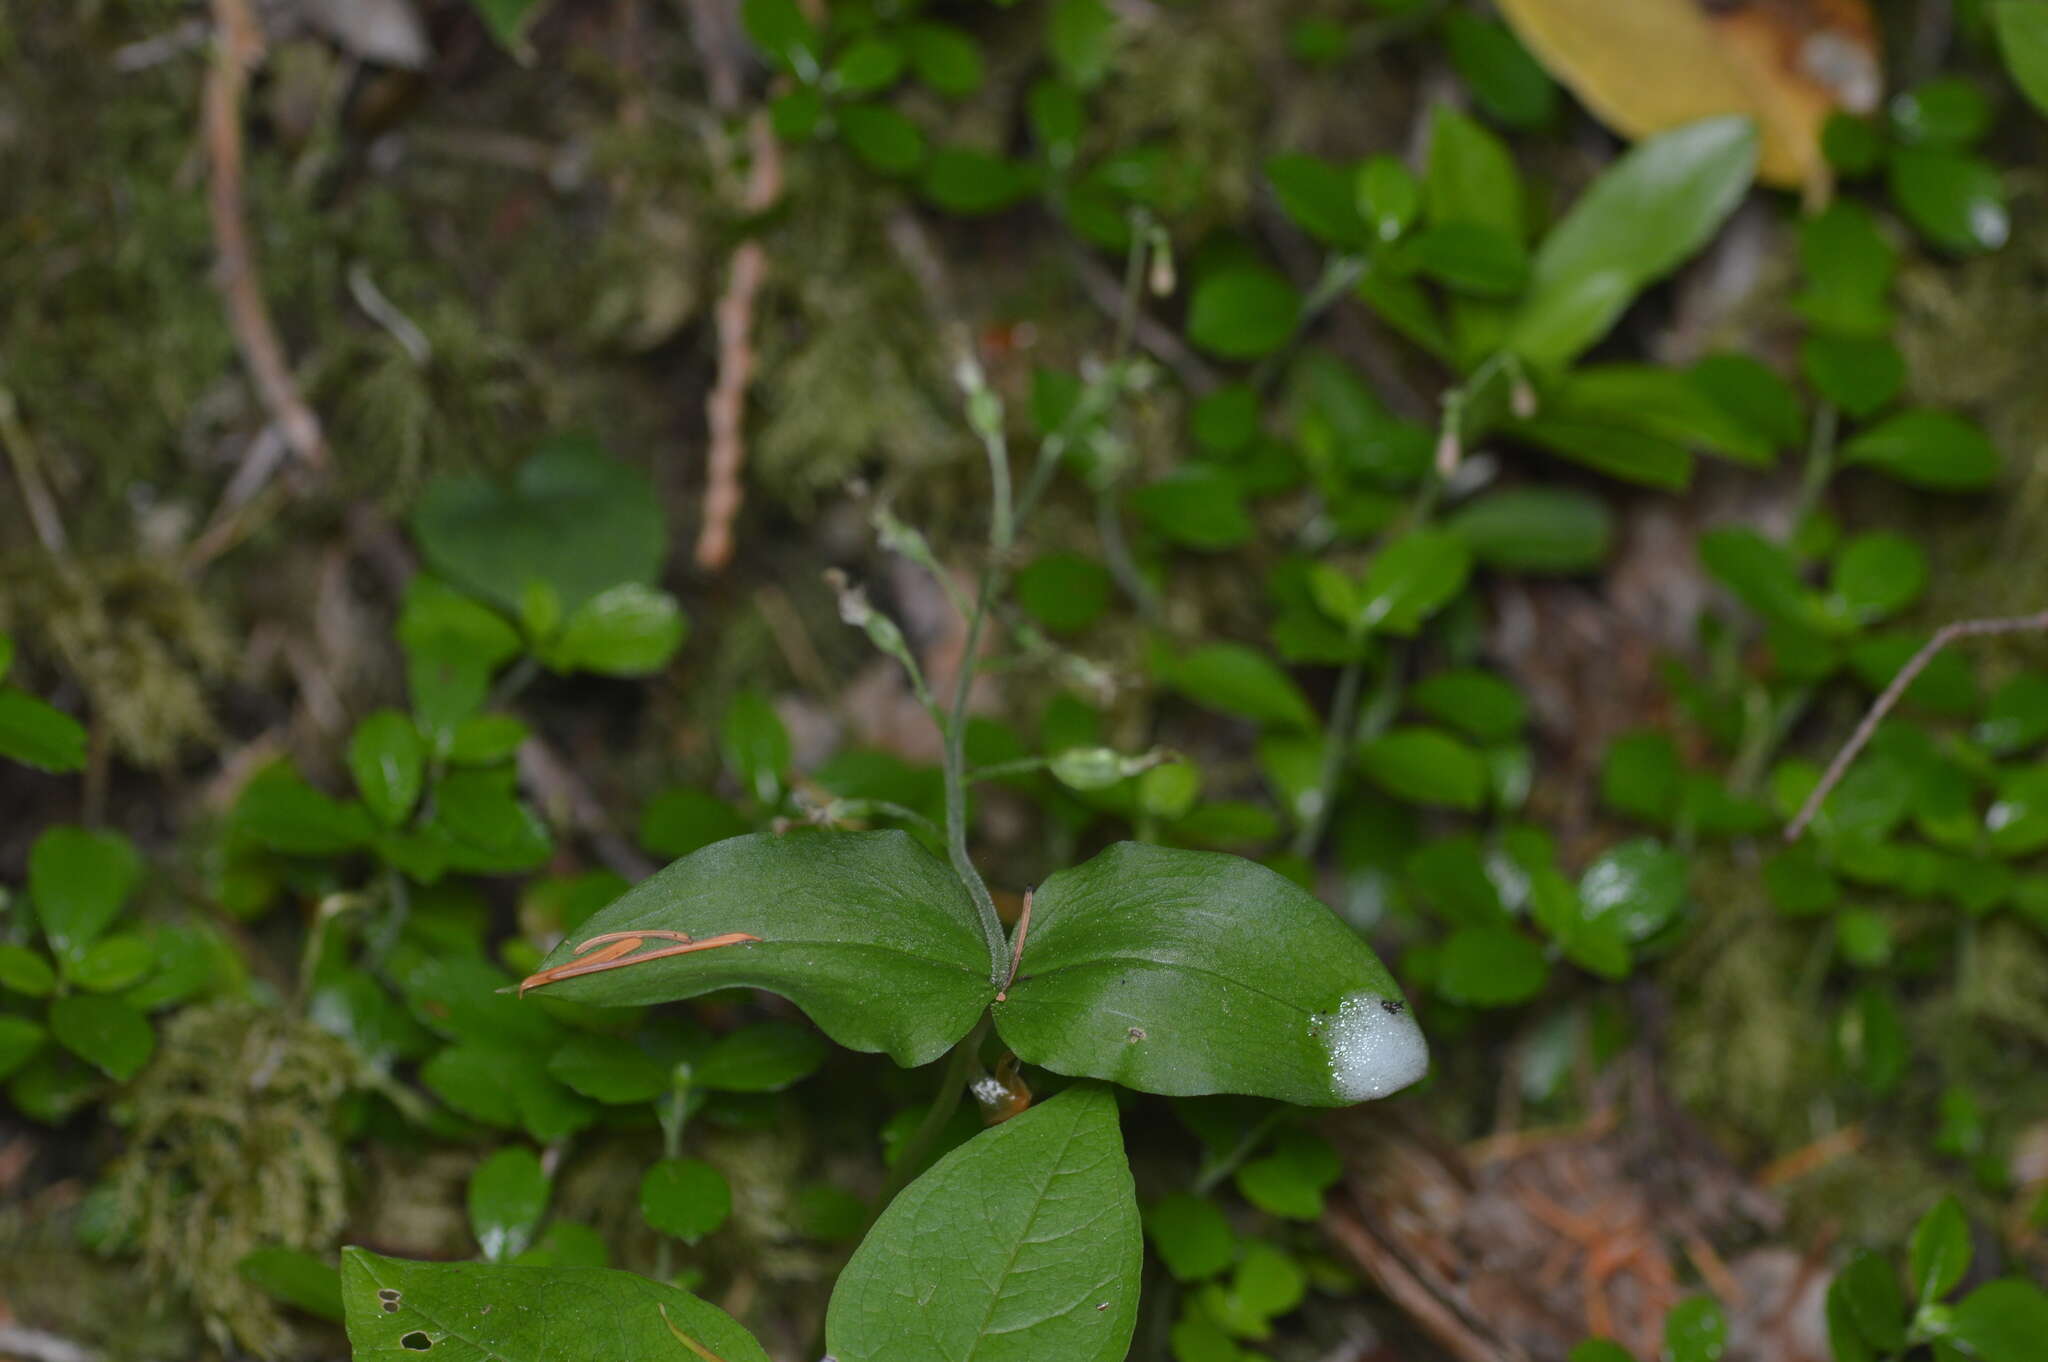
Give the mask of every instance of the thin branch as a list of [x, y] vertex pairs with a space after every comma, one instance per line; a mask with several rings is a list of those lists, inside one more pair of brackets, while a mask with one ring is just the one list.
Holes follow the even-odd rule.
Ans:
[[263, 403], [297, 457], [315, 469], [326, 464], [326, 448], [319, 421], [301, 396], [262, 296], [242, 203], [243, 171], [242, 101], [251, 72], [263, 57], [265, 39], [247, 0], [211, 0], [218, 44], [204, 89], [203, 122], [211, 169], [209, 202], [221, 284], [232, 332]]
[[1888, 684], [1860, 722], [1847, 744], [1839, 751], [1786, 830], [1785, 839], [1789, 844], [1798, 841], [1828, 796], [1844, 776], [1851, 763], [1872, 738], [1876, 729], [1917, 677], [1947, 645], [1959, 639], [2026, 632], [2048, 632], [2048, 610], [2031, 615], [1982, 619], [1954, 622], [1942, 627], [1913, 655]]
[[[710, 436], [703, 525], [695, 549], [696, 562], [706, 570], [719, 570], [730, 561], [734, 547], [733, 526], [745, 498], [742, 479], [745, 457], [744, 407], [757, 359], [752, 340], [755, 301], [766, 274], [768, 261], [764, 245], [752, 237], [734, 249], [727, 286], [715, 310], [719, 347], [718, 379], [705, 405]], [[758, 110], [749, 123], [752, 163], [743, 205], [749, 217], [765, 213], [782, 191], [780, 151], [766, 112]]]
[[31, 522], [42, 545], [53, 558], [63, 559], [68, 547], [66, 532], [54, 499], [42, 475], [40, 451], [22, 420], [13, 392], [0, 386], [0, 444], [5, 446]]

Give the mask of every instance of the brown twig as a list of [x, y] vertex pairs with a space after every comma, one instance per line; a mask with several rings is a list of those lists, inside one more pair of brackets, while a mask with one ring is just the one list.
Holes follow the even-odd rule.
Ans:
[[[733, 526], [743, 502], [744, 407], [756, 360], [752, 337], [755, 300], [767, 270], [766, 250], [758, 239], [748, 239], [734, 250], [728, 284], [715, 309], [719, 346], [718, 379], [705, 404], [710, 437], [703, 525], [694, 551], [697, 563], [710, 571], [727, 565], [734, 551]], [[757, 111], [749, 123], [752, 163], [743, 206], [750, 215], [758, 215], [772, 205], [782, 189], [779, 147], [765, 111]]]
[[204, 89], [203, 116], [206, 145], [211, 168], [209, 202], [221, 285], [232, 332], [264, 406], [295, 454], [311, 468], [325, 464], [326, 448], [318, 420], [302, 398], [263, 300], [243, 210], [243, 148], [241, 107], [249, 76], [264, 54], [264, 36], [247, 0], [211, 0], [216, 32], [216, 51]]
[[2025, 632], [2048, 632], [2048, 610], [2029, 615], [1960, 621], [1943, 626], [1912, 656], [1886, 686], [1856, 728], [1847, 744], [1838, 752], [1786, 830], [1785, 839], [1790, 844], [1799, 839], [1858, 754], [1870, 740], [1880, 722], [1894, 708], [1914, 680], [1948, 644], [1962, 638]]

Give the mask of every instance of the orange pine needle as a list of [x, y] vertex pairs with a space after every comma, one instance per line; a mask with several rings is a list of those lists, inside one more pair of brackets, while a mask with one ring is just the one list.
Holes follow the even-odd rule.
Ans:
[[665, 1304], [658, 1304], [658, 1310], [664, 1323], [675, 1337], [705, 1362], [723, 1362], [723, 1360], [701, 1343], [682, 1331], [667, 1316]]
[[[531, 988], [544, 986], [561, 980], [630, 966], [698, 951], [745, 943], [758, 942], [761, 938], [745, 933], [728, 933], [696, 941], [685, 933], [661, 930], [601, 934], [580, 944], [578, 958], [529, 976], [520, 983], [518, 991], [521, 997]], [[650, 937], [677, 943], [655, 950], [633, 955]]]

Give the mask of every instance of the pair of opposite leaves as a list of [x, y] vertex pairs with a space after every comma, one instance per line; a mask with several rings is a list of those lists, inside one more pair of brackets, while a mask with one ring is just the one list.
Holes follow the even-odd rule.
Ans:
[[1761, 139], [1759, 177], [1767, 182], [1824, 195], [1829, 177], [1820, 134], [1831, 112], [1872, 113], [1883, 92], [1876, 27], [1866, 0], [1496, 0], [1498, 7], [1532, 53], [1600, 119], [1630, 138], [1640, 138], [1712, 115], [1747, 114], [1757, 122]]

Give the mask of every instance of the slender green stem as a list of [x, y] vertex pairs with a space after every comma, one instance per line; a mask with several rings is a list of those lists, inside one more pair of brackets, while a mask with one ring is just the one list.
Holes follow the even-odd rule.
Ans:
[[1835, 451], [1839, 425], [1839, 411], [1832, 403], [1823, 402], [1815, 409], [1794, 520], [1795, 531], [1819, 506], [1820, 499], [1834, 471]]
[[1246, 1132], [1239, 1144], [1223, 1155], [1207, 1162], [1198, 1173], [1190, 1189], [1197, 1196], [1207, 1196], [1256, 1151], [1276, 1126], [1290, 1115], [1292, 1109], [1285, 1106], [1276, 1106]]
[[944, 726], [943, 765], [948, 856], [953, 869], [975, 904], [991, 955], [991, 981], [999, 984], [1007, 968], [1006, 940], [991, 893], [969, 855], [965, 740], [969, 700], [990, 601], [1000, 573], [993, 562], [985, 572], [968, 625], [951, 708]]
[[[689, 1091], [687, 1079], [680, 1079], [655, 1105], [657, 1117], [663, 1133], [663, 1160], [675, 1160], [681, 1157], [682, 1137], [687, 1120]], [[656, 1277], [667, 1283], [673, 1275], [673, 1240], [664, 1233], [658, 1243]]]
[[1292, 849], [1296, 855], [1305, 859], [1313, 856], [1328, 826], [1342, 779], [1345, 757], [1352, 741], [1365, 664], [1363, 642], [1359, 639], [1360, 652], [1346, 663], [1340, 673], [1325, 741], [1316, 805], [1299, 829]]
[[904, 1143], [869, 1220], [870, 1226], [898, 1192], [914, 1178], [957, 1109], [972, 1071], [979, 1062], [979, 1052], [990, 1025], [990, 1018], [985, 1012], [980, 1022], [949, 1051], [939, 1087], [927, 1112]]
[[1120, 514], [1113, 487], [1104, 487], [1096, 493], [1096, 514], [1098, 534], [1110, 574], [1148, 623], [1156, 626], [1163, 619], [1163, 609], [1157, 594], [1136, 563], [1123, 532]]
[[505, 706], [537, 678], [543, 666], [536, 655], [527, 653], [518, 660], [493, 689], [486, 703], [486, 708], [497, 708]]

